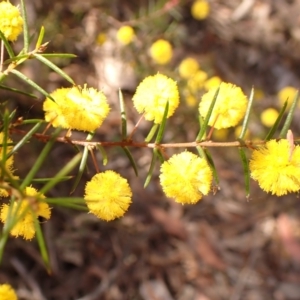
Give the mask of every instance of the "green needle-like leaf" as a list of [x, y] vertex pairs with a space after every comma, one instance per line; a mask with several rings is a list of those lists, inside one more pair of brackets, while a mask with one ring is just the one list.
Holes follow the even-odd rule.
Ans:
[[212, 157], [209, 151], [208, 150], [204, 150], [206, 157], [207, 160], [210, 166], [213, 173], [213, 177], [216, 184], [219, 184], [219, 178], [214, 162]]
[[21, 0], [21, 9], [23, 20], [23, 27], [24, 45], [24, 52], [27, 53], [29, 49], [29, 40], [30, 34], [29, 36], [28, 22], [26, 8], [25, 1], [23, 0]]
[[51, 95], [46, 91], [38, 85], [33, 81], [23, 74], [17, 70], [15, 69], [14, 69], [9, 72], [15, 75], [27, 83], [42, 94], [47, 98], [48, 98], [55, 102], [55, 101]]
[[44, 26], [42, 26], [39, 34], [35, 49], [39, 49], [42, 44], [44, 37], [45, 31]]
[[240, 157], [242, 161], [243, 168], [244, 174], [245, 185], [246, 193], [246, 197], [249, 197], [250, 193], [250, 173], [248, 161], [245, 150], [244, 148], [239, 148], [239, 151]]
[[8, 87], [3, 85], [0, 85], [0, 89], [1, 89], [13, 92], [27, 96], [37, 99], [39, 98], [35, 95], [34, 94], [25, 92], [21, 90], [19, 90], [15, 88]]
[[33, 56], [53, 70], [58, 74], [68, 81], [70, 83], [73, 85], [75, 85], [75, 83], [71, 77], [69, 76], [62, 70], [53, 63], [43, 56], [39, 54], [34, 54]]
[[252, 88], [251, 91], [248, 103], [247, 108], [243, 122], [242, 127], [241, 134], [240, 132], [239, 139], [244, 139], [246, 132], [248, 127], [250, 114], [253, 103], [254, 97], [254, 88]]
[[210, 105], [209, 109], [201, 127], [196, 139], [196, 142], [200, 142], [202, 139], [205, 133], [208, 126], [209, 120], [210, 118], [214, 107], [220, 90], [220, 85], [218, 89], [217, 89], [213, 99]]
[[103, 165], [106, 166], [108, 162], [108, 157], [106, 152], [104, 148], [105, 147], [103, 147], [99, 144], [96, 145], [96, 146], [99, 151], [100, 151], [103, 159], [102, 160]]
[[155, 143], [160, 143], [163, 137], [163, 136], [165, 129], [166, 123], [169, 107], [169, 102], [167, 101], [163, 116], [162, 121], [160, 125], [158, 133], [156, 138]]
[[157, 149], [155, 147], [153, 150], [153, 153], [151, 162], [149, 170], [144, 184], [144, 188], [146, 188], [150, 182], [152, 177], [156, 161], [157, 161], [157, 157], [158, 157], [157, 153]]
[[133, 157], [129, 149], [127, 148], [129, 147], [122, 147], [122, 148], [129, 160], [134, 170], [136, 176], [138, 176], [138, 170]]
[[125, 140], [127, 137], [127, 120], [125, 108], [124, 99], [123, 95], [120, 89], [119, 90], [119, 102], [121, 113], [121, 132], [122, 140]]
[[273, 138], [274, 135], [282, 119], [284, 113], [287, 107], [287, 100], [284, 104], [284, 105], [279, 113], [279, 114], [274, 124], [270, 129], [265, 139], [265, 141], [267, 141]]
[[292, 103], [286, 119], [282, 129], [279, 136], [281, 138], [286, 138], [288, 130], [290, 129], [291, 122], [292, 122], [295, 110], [297, 106], [297, 104], [299, 100], [299, 91], [296, 92], [298, 93], [296, 93]]
[[159, 124], [154, 124], [151, 129], [147, 137], [146, 136], [145, 142], [148, 143], [151, 141], [154, 136], [156, 132], [159, 127]]
[[10, 44], [2, 32], [1, 30], [0, 33], [0, 40], [2, 40], [9, 56], [11, 58], [15, 57], [14, 51], [13, 50], [11, 46], [10, 45]]

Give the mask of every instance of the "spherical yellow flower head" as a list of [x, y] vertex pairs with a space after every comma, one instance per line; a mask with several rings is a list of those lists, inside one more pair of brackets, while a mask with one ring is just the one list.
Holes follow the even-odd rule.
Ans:
[[[13, 163], [14, 161], [13, 156], [10, 156], [7, 160], [6, 158], [5, 167], [7, 172], [11, 175], [12, 175], [13, 171]], [[4, 135], [1, 131], [0, 136], [0, 158], [4, 157], [3, 156], [3, 143]], [[0, 188], [0, 197], [8, 197], [9, 194], [8, 193], [5, 189]], [[11, 151], [13, 147], [11, 146], [7, 146], [6, 151], [7, 153]], [[7, 139], [7, 143], [12, 143], [12, 141], [11, 139]], [[2, 171], [0, 168], [0, 174], [2, 177]], [[5, 176], [4, 177], [5, 179]]]
[[266, 126], [267, 127], [272, 127], [274, 124], [279, 114], [277, 110], [273, 108], [268, 108], [262, 112], [260, 117], [262, 124]]
[[150, 48], [150, 55], [154, 61], [155, 63], [163, 65], [169, 63], [172, 58], [173, 54], [173, 50], [171, 45], [168, 41], [161, 39], [160, 39], [155, 42], [154, 42]]
[[131, 26], [121, 26], [117, 32], [117, 37], [118, 41], [122, 43], [124, 45], [126, 45], [132, 42], [135, 35], [134, 30]]
[[126, 179], [120, 176], [120, 175], [113, 171], [108, 170], [102, 173], [96, 174], [86, 185], [85, 190], [85, 194], [84, 198], [86, 202], [87, 206], [91, 213], [97, 216], [97, 217], [106, 221], [110, 221], [120, 217], [124, 215], [131, 203], [132, 193], [129, 185]]
[[21, 17], [19, 9], [17, 7], [6, 1], [2, 1], [1, 3], [0, 1], [0, 30], [4, 35], [7, 40], [11, 41], [15, 41], [23, 29], [23, 18]]
[[191, 13], [194, 19], [195, 18], [197, 20], [201, 20], [206, 19], [210, 11], [210, 7], [208, 2], [204, 0], [196, 0], [192, 5], [191, 9]]
[[164, 75], [160, 74], [155, 75], [146, 77], [139, 85], [132, 99], [135, 107], [139, 113], [145, 113], [145, 119], [149, 121], [153, 120], [155, 124], [161, 124], [163, 116], [167, 102], [169, 102], [169, 108], [167, 118], [173, 115], [175, 111], [179, 104], [179, 94], [177, 84], [174, 80]]
[[[229, 83], [222, 83], [219, 92], [215, 105], [208, 124], [215, 127], [216, 129], [227, 128], [237, 125], [244, 116], [246, 111], [247, 105], [247, 99], [243, 92], [242, 92], [241, 88]], [[218, 88], [213, 88], [203, 95], [199, 107], [199, 111], [201, 116], [205, 118], [211, 104]]]
[[220, 85], [222, 81], [220, 77], [216, 76], [214, 76], [205, 81], [204, 85], [204, 89], [208, 90], [207, 91], [213, 88], [218, 88]]
[[0, 299], [3, 300], [16, 300], [18, 299], [16, 294], [13, 288], [8, 284], [1, 284], [0, 287]]
[[102, 123], [108, 114], [110, 109], [105, 96], [103, 93], [93, 88], [88, 88], [85, 85], [83, 88], [77, 87], [56, 89], [51, 95], [55, 100], [55, 102], [48, 98], [44, 102], [43, 108], [45, 112], [45, 120], [52, 123], [53, 127], [61, 127], [67, 129], [72, 129], [91, 132], [100, 127]]
[[[35, 235], [34, 217], [42, 217], [46, 219], [50, 219], [51, 211], [48, 204], [40, 199], [46, 198], [43, 194], [39, 194], [37, 190], [31, 187], [26, 187], [25, 194], [28, 198], [21, 199], [21, 204], [17, 201], [14, 202], [12, 209], [11, 216], [15, 218], [20, 218], [11, 230], [10, 234], [16, 237], [21, 236], [27, 240], [31, 240]], [[4, 224], [9, 216], [10, 204], [3, 204], [0, 214], [0, 219]], [[40, 200], [34, 200], [35, 202], [29, 197], [36, 197], [38, 196]]]
[[278, 92], [278, 94], [279, 104], [283, 106], [286, 101], [288, 101], [288, 107], [290, 107], [295, 96], [297, 92], [297, 89], [291, 86], [286, 86]]
[[288, 141], [284, 139], [279, 141], [271, 140], [264, 146], [258, 149], [253, 151], [249, 166], [251, 173], [251, 177], [258, 182], [259, 185], [264, 191], [269, 192], [278, 196], [284, 195], [290, 192], [298, 192], [300, 189], [300, 146], [296, 146], [292, 150]]
[[207, 79], [207, 73], [201, 70], [199, 70], [193, 75], [195, 76], [190, 77], [187, 82], [187, 86], [192, 93], [196, 93], [203, 88], [205, 80]]
[[185, 79], [189, 78], [195, 75], [195, 74], [199, 69], [199, 64], [197, 60], [191, 57], [188, 57], [181, 61], [180, 66], [179, 64], [178, 71], [180, 76]]
[[203, 195], [207, 195], [210, 190], [212, 182], [212, 172], [206, 160], [197, 156], [190, 152], [186, 151], [179, 154], [173, 155], [169, 160], [164, 162], [161, 167], [160, 182], [163, 190], [167, 197], [174, 198], [176, 202], [183, 204], [195, 204], [201, 199]]

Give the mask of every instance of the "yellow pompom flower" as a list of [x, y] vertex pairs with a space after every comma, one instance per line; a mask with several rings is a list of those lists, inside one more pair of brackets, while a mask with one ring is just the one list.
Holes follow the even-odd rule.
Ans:
[[118, 41], [122, 43], [123, 45], [127, 45], [132, 42], [135, 35], [134, 30], [131, 26], [121, 26], [117, 32], [117, 37]]
[[268, 141], [265, 145], [253, 151], [249, 165], [251, 173], [251, 177], [255, 180], [264, 191], [269, 192], [278, 196], [281, 196], [291, 192], [298, 192], [300, 189], [300, 146], [291, 146], [288, 140], [284, 139], [279, 141], [273, 140]]
[[196, 0], [192, 5], [191, 9], [191, 13], [194, 19], [195, 18], [197, 20], [201, 20], [206, 19], [210, 11], [210, 6], [208, 2], [209, 1], [201, 0]]
[[96, 43], [100, 46], [101, 46], [105, 43], [107, 39], [107, 35], [104, 33], [99, 33], [96, 39]]
[[100, 127], [102, 123], [107, 116], [110, 109], [105, 96], [102, 92], [94, 88], [87, 88], [86, 85], [83, 87], [61, 88], [56, 90], [50, 94], [55, 100], [55, 102], [48, 98], [44, 101], [43, 109], [45, 112], [45, 119], [47, 122], [51, 122], [54, 127], [61, 127], [67, 129], [72, 129], [91, 132]]
[[86, 185], [85, 190], [85, 194], [84, 198], [86, 202], [87, 206], [91, 213], [97, 216], [97, 217], [106, 221], [110, 221], [123, 216], [128, 209], [131, 203], [132, 192], [128, 183], [126, 179], [122, 177], [114, 171], [109, 170], [102, 173], [96, 174]]
[[260, 117], [262, 124], [266, 126], [267, 127], [272, 127], [274, 124], [279, 114], [277, 110], [273, 108], [268, 108], [261, 113]]
[[197, 60], [191, 57], [188, 57], [181, 61], [181, 62], [178, 68], [179, 75], [183, 78], [186, 79], [191, 77], [194, 76], [199, 69], [199, 64]]
[[11, 41], [15, 41], [23, 29], [23, 18], [21, 17], [20, 12], [18, 8], [7, 1], [3, 1], [1, 2], [0, 3], [0, 30], [4, 35], [7, 40]]
[[147, 77], [141, 82], [137, 88], [132, 100], [135, 107], [139, 113], [145, 113], [145, 119], [149, 121], [154, 121], [155, 124], [161, 124], [164, 112], [167, 102], [169, 102], [169, 108], [167, 118], [173, 115], [175, 111], [179, 104], [179, 94], [177, 84], [174, 80], [164, 75], [160, 74], [155, 74], [157, 75]]
[[[220, 87], [219, 93], [212, 113], [209, 121], [209, 125], [215, 127], [216, 129], [227, 128], [237, 125], [244, 116], [246, 111], [247, 105], [247, 98], [242, 91], [241, 88], [234, 85], [230, 83], [222, 83]], [[213, 88], [203, 95], [199, 105], [199, 111], [201, 116], [205, 118], [211, 104], [218, 88]]]
[[176, 202], [183, 204], [195, 204], [201, 199], [203, 195], [207, 195], [210, 191], [213, 177], [211, 169], [206, 160], [188, 151], [183, 152], [172, 156], [169, 160], [164, 162], [161, 167], [160, 182], [163, 190], [167, 197], [174, 198]]
[[288, 107], [290, 107], [295, 96], [297, 92], [297, 89], [291, 86], [287, 86], [283, 88], [278, 92], [278, 95], [279, 103], [282, 107], [287, 100], [288, 102]]
[[173, 50], [171, 45], [168, 41], [161, 39], [159, 39], [151, 45], [150, 50], [150, 55], [154, 61], [155, 63], [163, 65], [169, 63], [172, 58], [173, 54]]
[[[6, 158], [5, 165], [6, 170], [11, 176], [13, 172], [13, 163], [14, 161], [13, 156], [10, 156], [7, 160]], [[3, 156], [3, 143], [4, 135], [2, 131], [0, 134], [0, 158], [4, 157]], [[0, 197], [8, 197], [9, 195], [7, 191], [7, 190], [0, 188]], [[9, 153], [11, 151], [13, 147], [11, 146], [7, 146], [6, 151], [6, 153]], [[0, 174], [1, 178], [3, 176], [3, 177], [5, 181], [5, 177], [2, 173], [2, 169], [0, 169]], [[12, 141], [11, 139], [7, 139], [7, 143], [12, 143]]]
[[193, 75], [195, 76], [190, 77], [187, 82], [187, 86], [189, 90], [193, 93], [196, 93], [200, 91], [203, 87], [208, 75], [207, 74], [207, 73], [201, 70], [199, 70]]
[[[18, 201], [14, 201], [11, 212], [11, 216], [15, 218], [21, 217], [11, 230], [10, 234], [16, 237], [21, 236], [27, 240], [31, 240], [35, 235], [34, 217], [42, 217], [46, 219], [50, 219], [51, 211], [48, 204], [42, 200], [46, 196], [39, 194], [37, 190], [32, 187], [26, 187], [25, 192], [26, 197], [19, 201], [22, 201], [20, 205]], [[0, 219], [4, 224], [9, 216], [10, 204], [3, 204], [0, 214]], [[40, 199], [31, 199], [37, 197]]]
[[214, 76], [210, 78], [204, 83], [204, 89], [208, 90], [207, 91], [213, 88], [215, 88], [219, 87], [222, 81], [220, 77], [216, 76]]
[[16, 294], [13, 288], [8, 284], [1, 284], [0, 287], [0, 299], [3, 300], [16, 300], [18, 299]]

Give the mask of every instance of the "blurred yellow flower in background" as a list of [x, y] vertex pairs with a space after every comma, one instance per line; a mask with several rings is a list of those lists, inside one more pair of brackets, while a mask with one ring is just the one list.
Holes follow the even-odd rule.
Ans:
[[273, 140], [268, 141], [265, 145], [253, 151], [250, 161], [249, 166], [251, 172], [251, 176], [259, 185], [264, 191], [269, 192], [278, 196], [281, 196], [291, 192], [298, 192], [300, 189], [300, 146], [296, 146], [292, 145], [293, 150], [288, 140], [284, 139], [279, 141]]
[[189, 90], [193, 93], [196, 93], [200, 91], [203, 87], [208, 75], [207, 74], [205, 71], [199, 70], [193, 75], [195, 76], [190, 77], [187, 82], [187, 86]]
[[96, 43], [101, 46], [102, 45], [106, 42], [107, 38], [107, 35], [104, 33], [99, 33], [96, 39]]
[[185, 79], [192, 77], [198, 70], [200, 66], [197, 60], [191, 57], [188, 57], [181, 61], [180, 65], [179, 63], [178, 71], [180, 76]]
[[128, 183], [127, 180], [114, 171], [109, 170], [102, 173], [96, 174], [86, 185], [85, 190], [85, 194], [84, 198], [88, 208], [92, 214], [96, 215], [97, 217], [106, 221], [110, 221], [123, 216], [128, 209], [131, 203], [132, 192]]
[[[48, 204], [40, 199], [42, 199], [46, 196], [39, 194], [37, 190], [32, 187], [26, 187], [24, 192], [27, 198], [22, 199], [14, 202], [11, 210], [11, 214], [9, 215], [10, 208], [11, 204], [3, 204], [1, 208], [0, 218], [3, 223], [7, 223], [7, 217], [20, 218], [11, 230], [10, 233], [11, 235], [16, 237], [21, 236], [27, 240], [31, 240], [35, 235], [35, 222], [34, 218], [38, 217], [42, 217], [46, 219], [50, 219], [51, 211]], [[28, 197], [38, 197], [39, 199], [34, 199], [34, 201]], [[21, 201], [21, 204], [18, 202]]]
[[116, 35], [119, 42], [120, 42], [124, 45], [127, 45], [132, 42], [135, 35], [134, 29], [130, 26], [126, 26], [128, 25], [120, 27], [118, 31], [117, 30], [117, 35]]
[[164, 162], [161, 166], [160, 182], [165, 195], [172, 198], [177, 202], [183, 204], [195, 204], [201, 199], [203, 195], [207, 195], [210, 191], [213, 177], [211, 169], [206, 160], [188, 151], [181, 152], [183, 153], [173, 155], [169, 160]]
[[205, 81], [204, 85], [204, 89], [209, 90], [213, 88], [215, 88], [219, 87], [222, 81], [220, 77], [216, 76], [214, 76]]
[[201, 0], [196, 0], [192, 5], [191, 9], [191, 13], [194, 19], [195, 18], [197, 20], [201, 20], [206, 19], [210, 11], [210, 6], [208, 2], [209, 1]]
[[150, 50], [150, 55], [154, 61], [155, 63], [163, 65], [169, 63], [172, 58], [173, 54], [173, 51], [172, 46], [168, 41], [161, 39], [159, 39], [151, 45]]
[[16, 300], [18, 299], [16, 294], [13, 288], [8, 284], [1, 284], [0, 287], [0, 299], [3, 300]]
[[18, 8], [7, 1], [3, 1], [1, 2], [0, 3], [0, 30], [8, 41], [15, 41], [23, 29], [23, 19]]
[[279, 103], [282, 107], [287, 100], [288, 102], [288, 109], [291, 105], [292, 101], [293, 101], [295, 96], [297, 92], [297, 89], [291, 86], [287, 86], [283, 88], [278, 92], [278, 95]]
[[268, 108], [261, 113], [260, 117], [262, 124], [266, 126], [267, 127], [272, 127], [274, 124], [279, 114], [279, 113], [276, 109], [272, 108]]
[[169, 102], [169, 108], [167, 118], [173, 115], [175, 111], [179, 104], [179, 94], [177, 84], [174, 80], [164, 75], [160, 74], [155, 74], [157, 75], [147, 77], [141, 82], [137, 88], [135, 93], [132, 99], [135, 107], [139, 113], [145, 113], [145, 119], [149, 121], [154, 121], [155, 124], [161, 124], [163, 116], [167, 102]]
[[[248, 102], [246, 97], [241, 88], [234, 85], [230, 83], [225, 83], [223, 82], [220, 87], [219, 93], [208, 124], [213, 127], [217, 129], [226, 128], [230, 127], [235, 126], [242, 120], [245, 114]], [[203, 95], [200, 102], [199, 107], [199, 112], [202, 117], [205, 118], [218, 88], [213, 88]]]
[[48, 98], [47, 97], [43, 105], [43, 109], [45, 112], [45, 120], [48, 122], [52, 122], [53, 127], [61, 127], [67, 129], [73, 129], [91, 132], [100, 127], [104, 120], [107, 116], [110, 109], [105, 96], [102, 92], [94, 88], [87, 88], [86, 85], [82, 88], [77, 86], [70, 88], [61, 88], [56, 90], [50, 94], [55, 101], [55, 102]]

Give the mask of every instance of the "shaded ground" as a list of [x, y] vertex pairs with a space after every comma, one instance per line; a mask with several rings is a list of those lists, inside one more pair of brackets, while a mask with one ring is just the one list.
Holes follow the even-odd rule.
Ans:
[[[262, 193], [253, 182], [251, 197], [246, 201], [241, 165], [237, 158], [236, 149], [225, 152], [216, 150], [211, 151], [221, 180], [220, 190], [194, 206], [181, 206], [163, 196], [156, 176], [146, 190], [142, 188], [151, 157], [149, 151], [133, 151], [140, 169], [140, 178], [135, 177], [127, 160], [116, 150], [112, 151], [108, 168], [112, 168], [128, 178], [134, 194], [133, 204], [126, 216], [118, 221], [108, 223], [102, 222], [89, 215], [54, 207], [52, 219], [43, 226], [51, 259], [52, 275], [46, 272], [35, 244], [12, 238], [8, 243], [4, 260], [0, 270], [0, 282], [8, 282], [16, 288], [21, 299], [78, 300], [106, 299], [181, 300], [233, 300], [300, 299], [300, 281], [299, 200], [297, 195], [278, 198]], [[190, 1], [183, 2], [177, 8], [182, 17], [178, 22], [185, 35], [179, 39], [180, 45], [175, 51], [175, 60], [190, 54], [209, 60], [212, 70], [226, 80], [241, 84], [247, 91], [254, 84], [265, 91], [265, 97], [257, 109], [274, 104], [274, 94], [285, 85], [298, 86], [299, 58], [299, 18], [297, 13], [300, 1], [241, 1], [221, 1], [212, 0], [211, 4], [212, 10], [210, 17], [202, 22], [194, 21], [189, 14]], [[111, 94], [111, 101], [115, 101], [115, 88], [120, 86], [127, 91], [129, 117], [134, 126], [137, 114], [130, 108], [129, 100], [134, 88], [136, 78], [127, 81], [121, 80], [111, 86], [97, 69], [97, 64], [108, 58], [107, 51], [100, 50], [93, 44], [96, 34], [101, 30], [113, 29], [116, 20], [128, 20], [136, 9], [136, 1], [95, 1], [53, 2], [33, 1], [29, 4], [32, 22], [43, 20], [49, 36], [54, 36], [49, 50], [62, 52], [66, 51], [78, 54], [78, 58], [64, 68], [80, 84], [87, 82], [92, 85], [105, 87]], [[197, 126], [191, 111], [187, 110], [183, 118], [178, 115], [171, 124], [176, 128], [181, 124], [175, 139], [179, 141], [192, 139], [197, 134]], [[64, 83], [57, 76], [35, 66], [26, 70], [50, 91]], [[47, 176], [73, 155], [73, 151], [64, 145], [57, 145], [50, 158], [49, 167], [42, 176]], [[99, 140], [110, 140], [119, 135], [119, 116], [114, 112], [98, 133]], [[40, 105], [24, 99], [15, 99], [21, 115], [40, 115]], [[34, 156], [31, 151], [40, 151], [41, 143], [35, 142], [33, 149], [28, 149], [20, 159], [18, 170], [26, 173]], [[69, 193], [69, 186], [62, 185], [52, 191], [52, 197]], [[136, 135], [137, 140], [142, 140], [148, 127], [146, 123]], [[299, 136], [299, 124], [295, 124], [294, 135]], [[101, 19], [107, 10], [113, 18]], [[112, 56], [116, 61], [121, 57], [116, 50]], [[84, 181], [76, 193], [82, 193]], [[24, 161], [23, 157], [28, 157], [28, 166]], [[78, 134], [78, 140], [85, 136]], [[86, 174], [85, 181], [92, 174]], [[156, 67], [150, 66], [148, 72]]]

